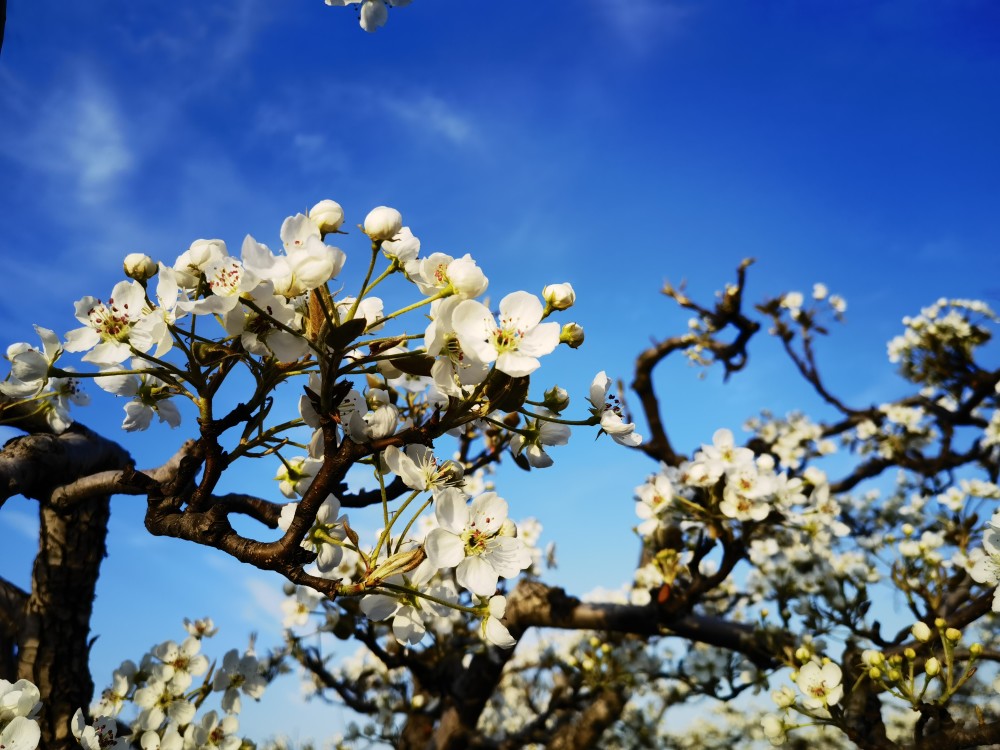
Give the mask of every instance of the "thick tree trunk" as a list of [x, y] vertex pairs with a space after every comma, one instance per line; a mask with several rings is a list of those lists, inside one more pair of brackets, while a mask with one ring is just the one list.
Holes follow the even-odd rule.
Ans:
[[600, 691], [580, 714], [556, 733], [546, 746], [546, 750], [588, 750], [597, 747], [604, 732], [620, 717], [628, 698], [627, 691], [621, 685], [606, 687]]
[[40, 547], [32, 571], [32, 590], [27, 601], [22, 628], [18, 638], [18, 677], [30, 680], [36, 684], [45, 700], [45, 709], [40, 719], [43, 747], [48, 748], [74, 748], [76, 743], [69, 730], [70, 719], [78, 708], [87, 709], [93, 697], [94, 685], [89, 671], [90, 621], [100, 565], [106, 551], [105, 543], [110, 512], [110, 497], [97, 497], [83, 502], [62, 513], [43, 500], [40, 510]]
[[106, 552], [107, 525], [110, 513], [110, 495], [89, 492], [86, 488], [68, 489], [78, 480], [106, 470], [121, 469], [132, 462], [121, 447], [78, 424], [60, 435], [36, 434], [10, 440], [0, 452], [0, 504], [15, 493], [39, 501], [39, 551], [34, 562], [30, 592], [24, 592], [6, 581], [0, 581], [0, 669], [15, 677], [31, 680], [40, 690], [44, 708], [39, 720], [42, 732], [42, 745], [46, 750], [78, 747], [70, 731], [69, 720], [78, 708], [87, 709], [93, 696], [93, 682], [89, 672], [90, 620], [100, 566]]

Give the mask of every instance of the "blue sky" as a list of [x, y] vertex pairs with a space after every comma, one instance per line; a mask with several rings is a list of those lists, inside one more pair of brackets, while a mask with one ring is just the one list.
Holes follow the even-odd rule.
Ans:
[[[488, 273], [492, 298], [562, 280], [574, 283], [579, 304], [568, 316], [586, 327], [587, 345], [546, 360], [536, 382], [566, 386], [580, 405], [597, 370], [628, 379], [635, 354], [651, 340], [683, 330], [686, 320], [658, 292], [664, 280], [688, 280], [691, 292], [706, 302], [744, 256], [756, 257], [748, 291], [752, 300], [822, 281], [849, 301], [847, 322], [822, 344], [820, 358], [839, 394], [859, 405], [902, 393], [883, 354], [902, 317], [941, 296], [1000, 298], [1000, 12], [992, 2], [759, 2], [744, 0], [517, 3], [422, 0], [391, 12], [388, 25], [371, 36], [358, 29], [352, 10], [327, 8], [320, 0], [203, 0], [197, 3], [11, 1], [0, 65], [0, 252], [6, 261], [0, 310], [7, 342], [30, 339], [32, 322], [64, 332], [73, 328], [72, 302], [85, 295], [107, 296], [127, 252], [142, 251], [170, 262], [196, 238], [222, 237], [235, 251], [246, 232], [273, 245], [282, 219], [326, 197], [343, 203], [351, 226], [376, 205], [396, 206], [428, 252], [472, 253]], [[99, 685], [116, 662], [178, 632], [180, 617], [210, 614], [224, 625], [219, 653], [255, 629], [265, 644], [281, 630], [270, 579], [178, 541], [149, 538], [141, 525], [141, 502], [122, 498], [115, 503], [110, 548], [95, 617], [95, 670]], [[497, 481], [515, 516], [537, 515], [559, 547], [561, 566], [550, 579], [576, 592], [626, 581], [635, 559], [631, 492], [654, 465], [581, 431], [546, 473], [503, 470]], [[687, 452], [766, 406], [778, 412], [816, 406], [769, 341], [760, 340], [747, 370], [723, 389], [717, 372], [700, 382], [691, 368], [666, 365], [659, 380], [675, 443]], [[33, 547], [33, 506], [12, 501], [0, 513], [0, 573], [26, 584]], [[170, 456], [183, 434], [163, 428], [124, 441], [144, 467]], [[93, 389], [96, 404], [78, 418], [116, 436], [121, 406]], [[249, 484], [275, 470], [264, 466], [232, 481]], [[243, 726], [261, 736], [273, 725], [250, 717]], [[341, 245], [350, 254], [363, 246], [354, 234]]]

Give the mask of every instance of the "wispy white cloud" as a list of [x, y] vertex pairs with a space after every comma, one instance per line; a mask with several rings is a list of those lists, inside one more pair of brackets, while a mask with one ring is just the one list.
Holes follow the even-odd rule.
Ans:
[[134, 158], [126, 143], [120, 119], [115, 107], [104, 91], [96, 90], [85, 91], [77, 101], [73, 128], [65, 142], [67, 161], [71, 169], [75, 170], [79, 198], [83, 204], [103, 203], [109, 194], [114, 193], [120, 178], [127, 174], [134, 164]]
[[944, 237], [925, 242], [917, 248], [916, 257], [921, 261], [932, 263], [947, 262], [952, 263], [956, 262], [964, 255], [966, 250], [955, 237]]
[[456, 146], [472, 145], [477, 140], [477, 132], [469, 118], [462, 114], [441, 98], [427, 94], [414, 97], [384, 98], [380, 101], [380, 107], [407, 127], [422, 130], [431, 135], [443, 138]]
[[225, 555], [213, 554], [211, 550], [202, 550], [197, 563], [212, 569], [215, 577], [226, 578], [233, 582], [223, 606], [230, 606], [250, 629], [271, 637], [280, 638], [283, 632], [283, 613], [280, 605], [285, 599], [282, 589], [282, 580], [279, 576], [261, 571], [249, 570], [241, 563]]
[[257, 33], [271, 20], [267, 0], [244, 0], [234, 3], [223, 0], [219, 2], [204, 2], [189, 8], [178, 8], [177, 12], [161, 19], [168, 25], [150, 24], [145, 20], [146, 10], [134, 9], [122, 21], [117, 29], [122, 47], [137, 54], [140, 59], [163, 58], [168, 63], [151, 72], [155, 75], [166, 73], [159, 86], [169, 88], [169, 96], [165, 97], [171, 108], [176, 109], [179, 100], [200, 93], [214, 91], [245, 59], [252, 49]]
[[241, 613], [245, 620], [255, 629], [273, 635], [280, 635], [282, 631], [282, 613], [281, 606], [284, 596], [277, 582], [269, 582], [254, 576], [247, 576], [243, 581], [243, 586], [248, 596], [245, 600]]
[[25, 512], [7, 507], [0, 516], [0, 521], [17, 533], [30, 540], [37, 540], [39, 532], [39, 522], [37, 517]]
[[690, 5], [672, 0], [621, 0], [617, 2], [606, 0], [592, 0], [591, 5], [602, 25], [612, 31], [617, 40], [624, 49], [637, 56], [641, 56], [653, 51], [657, 46], [684, 28], [694, 11]]
[[56, 90], [37, 108], [26, 105], [20, 85], [7, 76], [4, 96], [0, 104], [9, 114], [6, 124], [0, 128], [0, 154], [54, 183], [73, 185], [73, 193], [69, 197], [85, 208], [103, 204], [115, 194], [135, 163], [118, 103], [108, 87], [92, 75], [82, 72], [74, 81]]
[[376, 119], [417, 139], [429, 139], [445, 143], [448, 147], [475, 148], [482, 143], [482, 134], [473, 117], [448, 100], [427, 91], [373, 93], [370, 87], [342, 83], [328, 87], [324, 98], [329, 110], [323, 111], [324, 103], [319, 103], [319, 109], [304, 110], [295, 103], [308, 98], [308, 92], [292, 88], [287, 91], [287, 101], [268, 103], [260, 106], [252, 119], [256, 137], [280, 138], [303, 167], [319, 167], [326, 170], [346, 171], [350, 169], [350, 156], [336, 137], [332, 138], [316, 130], [316, 122], [326, 122], [336, 118], [342, 121], [346, 111], [361, 121]]

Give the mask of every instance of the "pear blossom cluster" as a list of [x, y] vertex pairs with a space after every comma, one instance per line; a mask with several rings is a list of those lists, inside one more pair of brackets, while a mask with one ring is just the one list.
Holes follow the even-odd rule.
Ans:
[[994, 612], [1000, 612], [1000, 509], [992, 516], [984, 533], [982, 541], [982, 549], [975, 551], [974, 563], [970, 573], [973, 579], [979, 583], [989, 586], [995, 586], [992, 608]]
[[[1000, 493], [994, 482], [970, 474], [944, 486], [923, 486], [901, 471], [895, 488], [838, 492], [823, 463], [842, 448], [887, 460], [939, 441], [932, 410], [914, 400], [870, 408], [839, 433], [841, 441], [799, 413], [778, 418], [766, 413], [746, 423], [753, 437], [743, 446], [729, 429], [720, 429], [688, 459], [664, 466], [636, 489], [637, 527], [645, 551], [630, 588], [598, 594], [598, 601], [649, 608], [668, 607], [692, 585], [718, 574], [720, 559], [703, 551], [721, 537], [737, 537], [747, 550], [742, 573], [716, 583], [712, 600], [702, 601], [696, 611], [757, 627], [762, 639], [774, 628], [824, 622], [834, 611], [861, 618], [873, 590], [890, 582], [917, 596], [941, 599], [956, 576], [964, 575], [986, 590], [1000, 587], [1000, 547], [993, 517], [980, 541], [959, 541], [983, 508], [994, 508]], [[708, 741], [754, 747], [810, 737], [820, 746], [847, 747], [838, 729], [858, 668], [889, 698], [885, 718], [891, 737], [905, 737], [915, 723], [906, 713], [923, 700], [948, 701], [950, 685], [969, 686], [978, 677], [974, 666], [983, 646], [976, 642], [956, 658], [963, 633], [944, 624], [917, 623], [911, 636], [914, 648], [868, 649], [858, 664], [836, 660], [838, 633], [826, 632], [831, 640], [805, 637], [789, 662], [793, 681], [772, 693], [778, 710], [719, 711], [682, 739], [670, 734], [663, 712], [699, 694], [724, 700], [749, 688], [762, 689], [775, 679], [730, 652], [695, 643], [674, 654], [669, 640], [617, 642], [607, 634], [571, 633], [562, 645], [521, 642], [479, 725], [489, 736], [513, 743], [543, 717], [555, 728], [559, 705], [628, 679], [631, 697], [604, 742], [607, 747], [629, 747], [627, 737], [657, 737], [663, 746], [694, 747]], [[432, 494], [435, 511], [389, 542], [392, 552], [379, 552], [377, 565], [420, 563], [385, 582], [434, 597], [368, 595], [357, 612], [338, 607], [334, 627], [375, 614], [386, 635], [409, 648], [469, 633], [462, 617], [443, 622], [444, 601], [480, 610], [480, 636], [487, 644], [504, 645], [503, 633], [486, 634], [503, 622], [504, 576], [493, 564], [490, 546], [473, 562], [468, 552], [490, 537], [501, 517], [494, 491], [481, 485], [470, 492], [460, 460], [440, 459], [424, 445], [386, 450], [380, 471], [395, 473], [418, 498]], [[367, 685], [366, 695], [380, 696], [378, 720], [350, 729], [346, 737], [363, 740], [398, 731], [399, 716], [434, 707], [435, 697], [415, 692], [405, 675], [367, 657], [337, 676], [343, 683], [355, 676]], [[522, 412], [509, 449], [532, 466], [543, 463], [569, 429], [561, 420], [564, 393], [554, 387], [529, 415]], [[610, 394], [610, 380], [603, 372], [595, 380], [590, 400], [592, 418], [607, 434], [626, 434], [625, 410]], [[475, 591], [482, 573], [498, 593], [486, 599]], [[371, 573], [355, 556], [351, 581]], [[949, 407], [938, 393], [925, 396], [940, 409]], [[989, 425], [991, 400], [976, 415]], [[299, 611], [328, 606], [310, 599]], [[498, 429], [508, 421], [489, 414]], [[982, 444], [973, 433], [967, 444]]]
[[[433, 492], [434, 517], [422, 517], [404, 537], [379, 534], [375, 547], [363, 548], [349, 542], [326, 541], [325, 547], [337, 549], [336, 563], [322, 565], [323, 551], [318, 555], [315, 574], [349, 583], [370, 583], [369, 592], [360, 598], [359, 611], [372, 622], [385, 624], [398, 642], [411, 647], [420, 644], [429, 632], [440, 638], [449, 635], [457, 626], [463, 610], [479, 617], [479, 635], [485, 643], [509, 649], [515, 644], [503, 622], [507, 598], [497, 589], [501, 581], [538, 568], [544, 553], [536, 547], [542, 526], [530, 518], [518, 525], [507, 517], [507, 502], [491, 491], [482, 492], [470, 501], [463, 489], [453, 483]], [[327, 629], [350, 616], [309, 587], [296, 586], [282, 604], [286, 629], [308, 628], [314, 614], [325, 618]], [[415, 484], [423, 484], [427, 472], [410, 477]], [[402, 452], [397, 452], [392, 463], [411, 460]], [[350, 528], [346, 517], [340, 517], [341, 528]], [[409, 471], [416, 471], [416, 464], [412, 462]]]
[[[124, 749], [137, 744], [144, 748], [163, 748], [167, 750], [237, 750], [245, 741], [238, 733], [243, 695], [259, 701], [267, 686], [263, 664], [257, 659], [252, 646], [242, 653], [232, 648], [212, 670], [208, 657], [201, 652], [202, 642], [218, 632], [210, 618], [191, 621], [185, 619], [186, 638], [179, 643], [169, 640], [156, 645], [137, 663], [127, 659], [114, 671], [110, 686], [105, 689], [90, 710], [90, 721], [81, 709], [74, 715], [71, 728], [79, 744], [87, 750]], [[219, 693], [219, 708], [200, 712], [209, 698]], [[129, 721], [122, 718], [129, 713], [136, 714]]]
[[831, 455], [837, 451], [837, 445], [833, 440], [824, 437], [822, 427], [800, 412], [794, 412], [783, 418], [779, 418], [766, 411], [761, 416], [748, 420], [744, 425], [744, 429], [755, 433], [758, 438], [768, 444], [769, 450], [783, 467], [792, 470], [798, 469], [806, 460], [820, 456]]
[[[411, 650], [446, 640], [466, 643], [471, 653], [486, 647], [510, 648], [516, 644], [505, 624], [506, 596], [496, 589], [498, 578], [531, 573], [544, 555], [537, 545], [542, 527], [533, 518], [514, 524], [506, 515], [505, 502], [490, 491], [479, 494], [470, 503], [456, 485], [444, 488], [436, 500], [440, 519], [423, 517], [411, 530], [412, 538], [390, 537], [387, 551], [345, 548], [340, 564], [334, 570], [314, 572], [348, 582], [376, 579], [380, 582], [356, 602], [345, 600], [330, 601], [306, 586], [291, 587], [282, 605], [288, 642], [298, 644], [312, 633], [332, 632], [343, 638], [369, 620], [377, 632]], [[385, 671], [368, 672], [372, 664], [357, 673], [361, 663], [350, 662], [338, 668], [337, 676], [347, 684], [374, 682], [370, 697], [386, 701], [386, 711], [399, 710], [399, 704], [386, 698], [394, 692], [383, 683], [390, 677]], [[290, 653], [300, 653], [301, 646], [296, 644]]]
[[[607, 371], [593, 377], [580, 419], [570, 418], [571, 394], [556, 385], [531, 398], [542, 364], [564, 344], [572, 350], [584, 339], [576, 323], [554, 321], [577, 302], [569, 282], [507, 293], [491, 304], [487, 273], [470, 253], [426, 252], [398, 210], [379, 205], [359, 224], [361, 247], [350, 252], [343, 208], [329, 199], [282, 222], [274, 250], [248, 235], [234, 254], [221, 239], [198, 240], [170, 264], [136, 253], [125, 258], [125, 275], [106, 297], [85, 296], [73, 308], [78, 325], [63, 335], [36, 326], [39, 342], [8, 346], [10, 374], [0, 385], [0, 420], [38, 415], [57, 433], [71, 424], [70, 405], [86, 402], [84, 382], [125, 400], [126, 431], [195, 422], [228, 464], [257, 458], [272, 462], [274, 482], [269, 521], [321, 589], [289, 584], [281, 608], [288, 644], [282, 658], [297, 658], [313, 673], [312, 689], [372, 707], [372, 724], [347, 730], [343, 742], [396, 736], [399, 716], [436, 711], [434, 694], [392, 664], [396, 654], [429, 660], [452, 647], [471, 659], [510, 660], [481, 726], [516, 747], [526, 726], [555, 730], [561, 710], [628, 683], [630, 695], [614, 725], [621, 736], [669, 738], [658, 718], [696, 695], [721, 700], [774, 687], [776, 662], [792, 671], [791, 683], [773, 691], [778, 713], [751, 712], [740, 727], [751, 740], [779, 744], [806, 725], [842, 728], [850, 692], [865, 680], [897, 705], [918, 711], [985, 683], [975, 666], [984, 649], [1000, 646], [995, 632], [959, 649], [965, 634], [935, 615], [957, 588], [1000, 612], [1000, 490], [995, 483], [1000, 427], [997, 374], [972, 362], [996, 318], [982, 302], [945, 299], [924, 310], [889, 347], [894, 360], [920, 391], [897, 401], [853, 409], [827, 394], [812, 371], [811, 338], [825, 307], [842, 319], [847, 304], [823, 286], [782, 295], [759, 307], [793, 356], [795, 336], [806, 342], [797, 363], [839, 416], [834, 423], [816, 423], [798, 411], [781, 418], [765, 412], [744, 424], [752, 436], [744, 443], [723, 427], [688, 455], [671, 454], [634, 492], [641, 557], [629, 584], [600, 600], [635, 617], [657, 614], [663, 634], [644, 641], [608, 633], [574, 633], [553, 643], [522, 641], [513, 621], [515, 580], [537, 574], [554, 553], [541, 548], [538, 521], [510, 519], [512, 507], [489, 479], [501, 456], [532, 470], [553, 466], [576, 427], [590, 427], [626, 448], [647, 447]], [[80, 712], [72, 728], [83, 747], [237, 748], [242, 700], [261, 697], [267, 682], [254, 648], [230, 651], [212, 667], [200, 648], [215, 626], [188, 622], [189, 638], [158, 644], [139, 663], [123, 662], [87, 718]], [[687, 618], [727, 622], [758, 644], [779, 643], [765, 660], [695, 642], [675, 652], [670, 626]], [[916, 625], [893, 638], [870, 613], [881, 589], [901, 590]], [[700, 313], [681, 343], [707, 362], [722, 355], [712, 346], [719, 317], [690, 303]], [[899, 466], [894, 482], [838, 481], [843, 451], [860, 458], [863, 467]], [[323, 643], [332, 638], [363, 640], [368, 653], [321, 673]], [[0, 713], [0, 731], [31, 737], [34, 705], [15, 716]], [[298, 395], [297, 416], [272, 414], [274, 389], [289, 383]], [[932, 451], [946, 443], [970, 462], [929, 471]], [[333, 455], [351, 454], [353, 463], [330, 481]], [[380, 3], [364, 0], [361, 18], [377, 19]], [[731, 285], [719, 305], [734, 304], [741, 290]], [[219, 707], [198, 714], [215, 695]], [[119, 721], [127, 704], [135, 718]], [[798, 649], [780, 638], [798, 636]]]
[[[937, 494], [913, 492], [900, 472], [900, 493], [886, 500], [873, 490], [858, 496], [835, 497], [825, 472], [813, 465], [838, 449], [798, 413], [780, 420], [766, 414], [746, 424], [755, 434], [751, 448], [738, 446], [729, 430], [720, 430], [687, 461], [664, 467], [636, 489], [637, 532], [644, 541], [648, 561], [637, 570], [629, 600], [639, 605], [665, 604], [694, 577], [713, 574], [714, 562], [697, 557], [695, 542], [705, 538], [706, 525], [741, 525], [748, 544], [750, 565], [741, 584], [732, 589], [730, 596], [744, 596], [765, 624], [775, 611], [768, 606], [772, 600], [799, 602], [796, 609], [776, 613], [787, 624], [800, 617], [814, 620], [824, 612], [852, 610], [870, 588], [891, 577], [911, 591], [947, 592], [947, 580], [964, 568], [975, 582], [995, 589], [1000, 583], [999, 511], [988, 524], [980, 547], [955, 546], [954, 531], [980, 502], [995, 503], [999, 496], [993, 482], [964, 477]], [[796, 690], [784, 688], [774, 694], [782, 714], [764, 714], [755, 731], [777, 746], [785, 743], [789, 733], [811, 724], [837, 726], [837, 708], [846, 694], [842, 666], [810, 649], [797, 655], [801, 660], [792, 675]], [[947, 656], [962, 635], [940, 623], [937, 654], [924, 659], [902, 651], [869, 668], [874, 681], [902, 701], [948, 700], [952, 686], [973, 679], [975, 656], [983, 647], [974, 643], [972, 658], [955, 664], [952, 676], [945, 676]], [[896, 435], [919, 436], [912, 445], [927, 445], [937, 438], [928, 414], [919, 408], [889, 403], [877, 411], [887, 428], [865, 430], [863, 423], [852, 449], [863, 455]], [[927, 515], [933, 504], [955, 519], [943, 528], [913, 522]], [[891, 570], [874, 556], [894, 543], [898, 562]], [[905, 660], [916, 659], [916, 684]], [[707, 672], [698, 678], [702, 685], [718, 679]], [[899, 731], [912, 731], [912, 722], [901, 721]], [[804, 722], [791, 717], [789, 711], [806, 714]], [[878, 447], [873, 451], [889, 458], [893, 453]], [[856, 520], [853, 528], [843, 522], [847, 517]]]
[[[847, 304], [842, 296], [835, 294], [830, 294], [827, 285], [817, 281], [812, 287], [811, 298], [814, 308], [820, 303], [826, 304], [837, 318], [841, 320], [847, 308]], [[778, 301], [779, 306], [788, 313], [793, 320], [799, 321], [804, 319], [804, 309], [806, 302], [806, 297], [802, 292], [790, 291], [781, 296]], [[815, 309], [811, 312], [815, 313]]]
[[897, 363], [903, 376], [914, 382], [930, 385], [947, 385], [949, 379], [963, 363], [970, 363], [976, 350], [992, 338], [987, 324], [998, 322], [997, 316], [987, 304], [978, 300], [941, 298], [921, 311], [919, 315], [903, 318], [905, 331], [887, 344], [889, 362]]
[[[483, 437], [483, 466], [504, 453], [531, 469], [553, 465], [551, 449], [568, 443], [572, 426], [596, 426], [619, 444], [635, 448], [642, 440], [624, 414], [605, 372], [597, 374], [588, 394], [589, 412], [582, 420], [565, 417], [570, 394], [554, 385], [541, 401], [528, 401], [530, 378], [561, 343], [573, 349], [582, 341], [582, 328], [550, 319], [573, 307], [577, 295], [569, 282], [546, 285], [540, 296], [521, 290], [504, 295], [495, 310], [481, 300], [490, 282], [471, 254], [423, 253], [419, 239], [394, 207], [376, 206], [359, 226], [366, 247], [352, 276], [346, 252], [332, 243], [347, 236], [343, 207], [329, 199], [282, 221], [276, 250], [247, 234], [236, 253], [221, 239], [197, 239], [171, 263], [133, 252], [122, 263], [126, 276], [106, 297], [84, 296], [74, 306], [78, 326], [62, 336], [39, 326], [40, 347], [23, 342], [7, 348], [12, 370], [0, 389], [12, 405], [44, 415], [57, 433], [72, 423], [67, 404], [87, 400], [80, 383], [91, 380], [101, 389], [125, 400], [125, 431], [145, 430], [158, 421], [174, 429], [194, 409], [202, 426], [224, 413], [222, 382], [236, 369], [251, 377], [252, 390], [227, 418], [246, 427], [228, 445], [227, 461], [266, 457], [276, 460], [276, 488], [287, 500], [277, 521], [280, 532], [296, 535], [322, 577], [352, 566], [358, 575], [343, 576], [373, 621], [392, 623], [401, 641], [419, 643], [430, 620], [450, 618], [443, 610], [469, 608], [478, 615], [483, 636], [491, 643], [513, 643], [502, 625], [504, 599], [500, 584], [536, 564], [540, 554], [518, 539], [504, 499], [490, 491], [475, 491], [466, 474], [474, 462], [468, 453], [477, 435]], [[370, 548], [361, 547], [335, 494], [312, 506], [306, 531], [299, 532], [299, 505], [323, 468], [333, 420], [336, 441], [368, 447], [391, 438], [395, 442], [367, 452], [383, 491], [383, 519], [391, 519]], [[271, 391], [287, 380], [302, 383], [298, 420], [270, 420]], [[425, 438], [399, 437], [441, 422], [437, 437], [447, 433], [467, 446], [451, 459]], [[395, 476], [413, 494], [397, 508], [384, 492]], [[414, 300], [394, 309], [380, 293], [393, 282]], [[422, 316], [421, 335], [401, 326], [404, 316]], [[361, 15], [378, 12], [379, 3], [364, 2]], [[73, 354], [86, 369], [76, 370], [64, 362]], [[457, 604], [461, 591], [473, 598], [470, 605]], [[433, 519], [434, 529], [422, 528], [421, 516]]]
[[39, 688], [28, 680], [22, 679], [13, 683], [0, 678], [0, 747], [15, 750], [34, 750], [39, 744], [41, 733], [36, 717], [42, 709]]
[[[850, 530], [840, 519], [843, 507], [831, 495], [826, 473], [809, 466], [800, 477], [777, 471], [779, 466], [769, 453], [758, 455], [748, 448], [737, 446], [732, 432], [724, 428], [715, 432], [712, 443], [703, 445], [690, 461], [664, 468], [636, 489], [636, 514], [640, 521], [635, 529], [649, 549], [658, 550], [645, 565], [637, 569], [630, 599], [637, 604], [648, 604], [654, 597], [669, 598], [670, 588], [690, 577], [693, 551], [683, 545], [684, 540], [696, 539], [712, 523], [747, 524], [749, 529], [768, 518], [767, 533], [748, 540], [749, 558], [753, 565], [747, 573], [746, 589], [757, 600], [764, 601], [775, 587], [811, 595], [823, 592], [835, 597], [838, 580], [848, 577], [873, 584], [880, 577], [855, 550], [838, 550], [837, 540], [846, 538]], [[712, 574], [714, 563], [708, 558], [699, 563], [700, 574]], [[792, 466], [798, 466], [799, 452], [793, 449], [787, 459]], [[803, 442], [814, 440], [809, 430], [801, 433]]]

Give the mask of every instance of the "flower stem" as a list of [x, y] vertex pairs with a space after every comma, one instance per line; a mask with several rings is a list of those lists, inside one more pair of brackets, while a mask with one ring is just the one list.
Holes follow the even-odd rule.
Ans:
[[358, 295], [350, 307], [346, 317], [349, 320], [353, 319], [360, 303], [366, 291], [373, 272], [381, 245], [381, 241], [372, 243], [372, 252], [368, 269]]
[[430, 303], [434, 301], [451, 295], [452, 293], [449, 289], [445, 289], [432, 296], [428, 297], [421, 301], [407, 306], [385, 316], [379, 320], [379, 323], [386, 321]]
[[470, 607], [451, 602], [422, 592], [418, 590], [394, 584], [384, 583], [380, 583], [378, 588], [384, 589], [406, 595], [414, 595], [456, 610], [461, 611], [478, 616], [483, 616], [483, 612], [481, 608]]
[[566, 425], [579, 426], [594, 426], [600, 423], [600, 418], [593, 416], [585, 420], [567, 420], [533, 413], [521, 408], [518, 411], [528, 417], [554, 423]]

